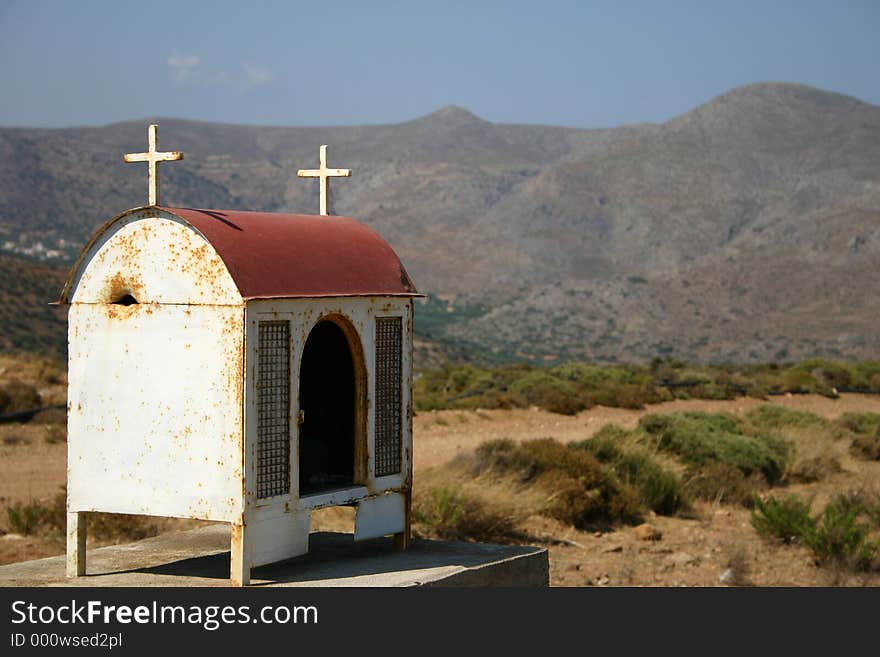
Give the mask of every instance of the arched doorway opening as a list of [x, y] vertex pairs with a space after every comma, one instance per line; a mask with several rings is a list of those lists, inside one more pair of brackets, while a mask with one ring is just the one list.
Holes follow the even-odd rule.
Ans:
[[300, 422], [299, 429], [299, 483], [300, 497], [354, 485], [359, 478], [360, 428], [363, 417], [359, 400], [365, 395], [359, 382], [363, 364], [359, 349], [353, 353], [348, 333], [356, 335], [351, 327], [325, 318], [313, 327], [306, 341], [301, 361], [299, 385]]

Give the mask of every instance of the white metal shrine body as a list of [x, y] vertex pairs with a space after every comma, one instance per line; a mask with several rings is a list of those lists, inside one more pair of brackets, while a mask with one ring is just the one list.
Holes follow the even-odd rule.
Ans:
[[408, 544], [412, 475], [412, 343], [413, 297], [419, 296], [395, 252], [377, 233], [350, 218], [155, 207], [125, 211], [98, 230], [73, 267], [59, 301], [69, 306], [68, 481], [68, 576], [86, 573], [85, 512], [106, 512], [153, 515], [227, 522], [231, 525], [231, 580], [238, 585], [248, 584], [252, 568], [308, 552], [311, 510], [325, 506], [356, 505], [355, 540], [394, 534], [398, 549]]

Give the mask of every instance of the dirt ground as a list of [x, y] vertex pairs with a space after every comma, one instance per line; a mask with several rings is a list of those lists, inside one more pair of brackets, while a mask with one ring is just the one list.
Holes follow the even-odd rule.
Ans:
[[[586, 533], [542, 517], [530, 517], [521, 528], [535, 543], [549, 548], [552, 586], [610, 585], [685, 586], [753, 585], [766, 586], [880, 585], [880, 574], [854, 575], [818, 567], [805, 547], [771, 544], [759, 538], [749, 523], [749, 511], [737, 506], [698, 504], [690, 518], [651, 517], [647, 520], [662, 536], [657, 540], [639, 540], [633, 528], [627, 526], [610, 533]], [[588, 438], [609, 422], [631, 429], [646, 412], [693, 410], [742, 414], [767, 402], [834, 418], [847, 411], [880, 412], [880, 396], [842, 395], [838, 400], [808, 395], [770, 398], [766, 401], [748, 398], [729, 401], [682, 400], [655, 405], [641, 411], [598, 407], [568, 417], [537, 410], [441, 411], [418, 413], [414, 419], [414, 481], [417, 488], [419, 472], [476, 448], [482, 442], [498, 438], [522, 439], [552, 437], [564, 442]], [[63, 553], [63, 546], [59, 541], [8, 533], [6, 508], [13, 503], [48, 498], [60, 491], [66, 476], [66, 443], [58, 441], [51, 424], [30, 423], [0, 425], [0, 564]], [[817, 483], [789, 486], [785, 490], [814, 496], [819, 504], [838, 491], [861, 488], [880, 492], [880, 463], [846, 459], [842, 462], [843, 471]], [[313, 530], [352, 531], [353, 521], [350, 509], [331, 509], [313, 513]], [[195, 523], [180, 522], [164, 525], [169, 530], [188, 527]]]

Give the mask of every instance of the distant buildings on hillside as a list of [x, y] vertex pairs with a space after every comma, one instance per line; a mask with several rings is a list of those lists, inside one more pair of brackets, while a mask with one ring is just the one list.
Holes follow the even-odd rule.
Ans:
[[24, 244], [15, 242], [11, 240], [7, 240], [3, 242], [0, 251], [10, 253], [27, 256], [33, 258], [43, 261], [56, 261], [69, 260], [71, 256], [66, 247], [68, 246], [64, 239], [59, 239], [54, 248], [46, 246], [42, 241], [38, 241], [31, 244]]

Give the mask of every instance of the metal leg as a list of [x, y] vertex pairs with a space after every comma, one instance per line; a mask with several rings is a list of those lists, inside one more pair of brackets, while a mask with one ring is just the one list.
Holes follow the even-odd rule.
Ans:
[[67, 512], [67, 551], [66, 573], [68, 577], [84, 576], [86, 572], [86, 533], [87, 527], [86, 514], [82, 512]]
[[231, 534], [231, 568], [230, 577], [233, 586], [247, 586], [250, 582], [250, 557], [248, 553], [245, 536], [246, 532], [244, 526], [233, 524]]
[[397, 551], [404, 551], [408, 548], [411, 541], [411, 510], [412, 498], [411, 491], [405, 492], [405, 526], [404, 531], [393, 535], [394, 543], [394, 549]]

